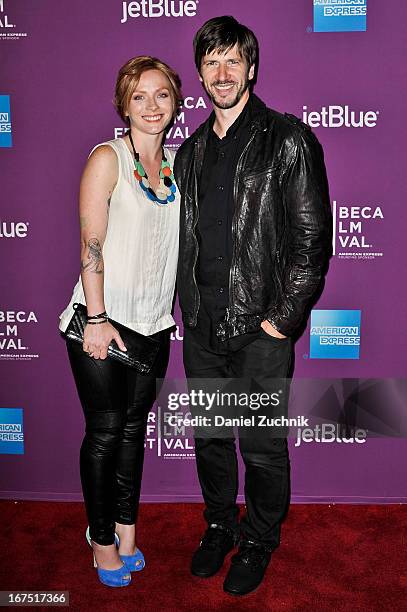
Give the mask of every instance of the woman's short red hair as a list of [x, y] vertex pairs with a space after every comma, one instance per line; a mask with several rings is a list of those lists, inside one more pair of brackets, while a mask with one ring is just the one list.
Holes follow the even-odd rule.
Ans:
[[138, 56], [131, 59], [123, 65], [119, 71], [116, 83], [115, 92], [114, 104], [119, 115], [124, 122], [128, 123], [127, 111], [131, 97], [137, 87], [139, 81], [142, 74], [148, 70], [160, 70], [167, 78], [170, 85], [169, 89], [171, 98], [173, 103], [173, 118], [177, 115], [179, 107], [182, 101], [181, 86], [181, 81], [177, 73], [165, 63], [157, 58], [150, 56]]

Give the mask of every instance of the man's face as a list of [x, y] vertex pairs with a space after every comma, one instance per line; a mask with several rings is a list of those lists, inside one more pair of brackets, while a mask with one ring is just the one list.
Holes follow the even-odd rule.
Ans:
[[214, 105], [222, 109], [226, 109], [233, 108], [241, 99], [243, 95], [247, 90], [249, 85], [249, 81], [253, 79], [254, 73], [254, 66], [248, 67], [245, 61], [240, 54], [237, 45], [222, 54], [215, 50], [202, 58], [200, 79], [207, 93]]

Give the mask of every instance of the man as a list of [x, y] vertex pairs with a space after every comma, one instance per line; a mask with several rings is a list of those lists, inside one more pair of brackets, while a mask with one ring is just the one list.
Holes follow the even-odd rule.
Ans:
[[[292, 115], [282, 115], [268, 108], [251, 91], [258, 63], [258, 43], [253, 33], [230, 16], [210, 19], [197, 33], [194, 40], [195, 61], [200, 80], [213, 104], [213, 113], [181, 147], [175, 160], [175, 175], [182, 194], [178, 288], [185, 329], [184, 342], [184, 364], [188, 378], [219, 378], [256, 379], [262, 388], [269, 388], [268, 381], [289, 377], [293, 350], [292, 337], [303, 324], [312, 299], [321, 284], [331, 249], [331, 212], [322, 149], [310, 129]], [[272, 552], [279, 544], [281, 523], [289, 503], [289, 464], [286, 436], [279, 436], [239, 436], [240, 449], [245, 466], [246, 515], [239, 524], [236, 501], [238, 482], [235, 442], [233, 437], [196, 437], [195, 445], [198, 474], [206, 507], [204, 515], [209, 526], [192, 560], [191, 571], [195, 576], [210, 577], [222, 567], [225, 556], [240, 542], [224, 583], [224, 591], [241, 596], [255, 589], [261, 583]]]

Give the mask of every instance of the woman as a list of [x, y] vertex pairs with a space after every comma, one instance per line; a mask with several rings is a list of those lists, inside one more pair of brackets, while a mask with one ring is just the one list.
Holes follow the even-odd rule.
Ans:
[[[130, 129], [124, 137], [95, 146], [86, 164], [80, 184], [81, 275], [68, 306], [61, 316], [60, 329], [65, 331], [74, 313], [73, 303], [86, 304], [88, 319], [82, 345], [67, 339], [68, 354], [85, 417], [86, 431], [80, 454], [81, 481], [89, 524], [88, 540], [93, 548], [99, 579], [108, 586], [127, 586], [131, 579], [130, 572], [144, 568], [144, 559], [134, 540], [144, 454], [144, 440], [147, 416], [156, 398], [156, 380], [165, 376], [169, 355], [169, 329], [174, 323], [171, 313], [174, 290], [178, 249], [179, 196], [172, 173], [174, 154], [162, 146], [166, 129], [175, 117], [181, 100], [179, 76], [168, 66], [150, 55], [130, 59], [119, 71], [116, 86], [115, 107]], [[160, 348], [151, 372], [146, 376], [106, 356], [108, 346], [114, 340], [122, 351], [126, 348], [119, 334], [107, 317], [159, 342]]]

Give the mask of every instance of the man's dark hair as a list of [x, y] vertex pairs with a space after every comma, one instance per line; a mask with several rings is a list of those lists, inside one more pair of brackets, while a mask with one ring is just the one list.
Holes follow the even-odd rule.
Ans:
[[194, 49], [195, 63], [199, 73], [201, 73], [201, 64], [204, 56], [216, 50], [223, 54], [236, 45], [242, 58], [247, 62], [247, 67], [255, 66], [255, 71], [257, 70], [258, 58], [258, 42], [256, 37], [250, 29], [239, 23], [233, 16], [223, 16], [210, 19], [199, 29], [194, 38], [193, 45]]

